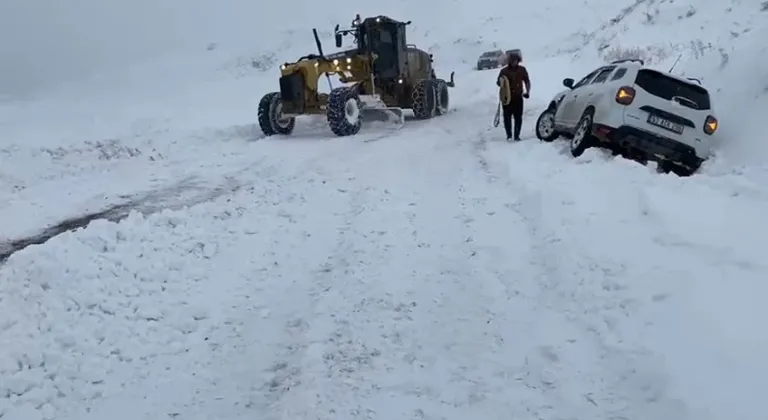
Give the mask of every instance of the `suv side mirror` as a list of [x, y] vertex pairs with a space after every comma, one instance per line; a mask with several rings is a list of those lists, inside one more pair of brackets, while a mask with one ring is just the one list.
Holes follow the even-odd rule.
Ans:
[[570, 78], [567, 78], [563, 80], [563, 85], [568, 88], [571, 89], [573, 88], [574, 84], [574, 79]]

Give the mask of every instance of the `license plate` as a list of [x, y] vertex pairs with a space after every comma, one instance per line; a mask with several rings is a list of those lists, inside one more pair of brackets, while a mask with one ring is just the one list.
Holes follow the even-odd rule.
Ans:
[[648, 123], [665, 129], [679, 134], [682, 134], [684, 130], [684, 125], [676, 123], [660, 117], [656, 115], [649, 115], [648, 119]]

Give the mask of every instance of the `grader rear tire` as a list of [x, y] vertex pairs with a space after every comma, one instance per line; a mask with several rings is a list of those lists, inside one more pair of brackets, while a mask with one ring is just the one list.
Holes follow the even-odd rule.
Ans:
[[436, 115], [445, 115], [448, 111], [449, 106], [450, 102], [449, 91], [448, 86], [446, 81], [442, 79], [436, 79], [435, 83], [436, 89]]
[[422, 120], [431, 118], [435, 116], [437, 112], [437, 104], [436, 85], [433, 79], [424, 79], [417, 82], [413, 87], [412, 99], [413, 101], [412, 109], [415, 117]]

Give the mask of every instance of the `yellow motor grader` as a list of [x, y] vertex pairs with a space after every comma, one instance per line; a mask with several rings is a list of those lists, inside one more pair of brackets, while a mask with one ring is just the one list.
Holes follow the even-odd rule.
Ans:
[[[341, 48], [344, 36], [353, 35], [356, 47], [325, 56], [316, 29], [312, 29], [319, 54], [305, 55], [292, 63], [285, 63], [280, 67], [279, 92], [272, 92], [263, 96], [258, 106], [258, 123], [266, 137], [277, 134], [290, 135], [294, 129], [296, 117], [302, 115], [325, 115], [332, 132], [340, 137], [358, 134], [363, 120], [393, 121], [400, 125], [404, 123], [403, 109], [411, 109], [416, 119], [427, 119], [447, 113], [449, 104], [449, 87], [455, 87], [453, 71], [448, 81], [435, 77], [432, 55], [406, 42], [406, 26], [412, 22], [401, 22], [385, 16], [371, 17], [361, 20], [358, 15], [350, 29], [340, 30], [337, 24], [334, 33], [337, 48]], [[321, 76], [326, 76], [330, 89], [330, 94], [318, 92]], [[334, 87], [331, 81], [331, 75], [337, 76], [341, 85]]]

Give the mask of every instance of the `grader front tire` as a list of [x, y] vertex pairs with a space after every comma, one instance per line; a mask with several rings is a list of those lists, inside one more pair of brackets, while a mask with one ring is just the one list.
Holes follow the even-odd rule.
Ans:
[[263, 96], [258, 107], [258, 121], [261, 129], [265, 136], [271, 136], [276, 134], [289, 135], [292, 133], [295, 126], [295, 117], [286, 118], [282, 117], [282, 100], [279, 92], [272, 92]]
[[361, 110], [361, 101], [357, 89], [346, 87], [337, 87], [331, 91], [326, 112], [327, 120], [331, 131], [338, 136], [349, 136], [357, 134], [360, 130], [362, 125]]

